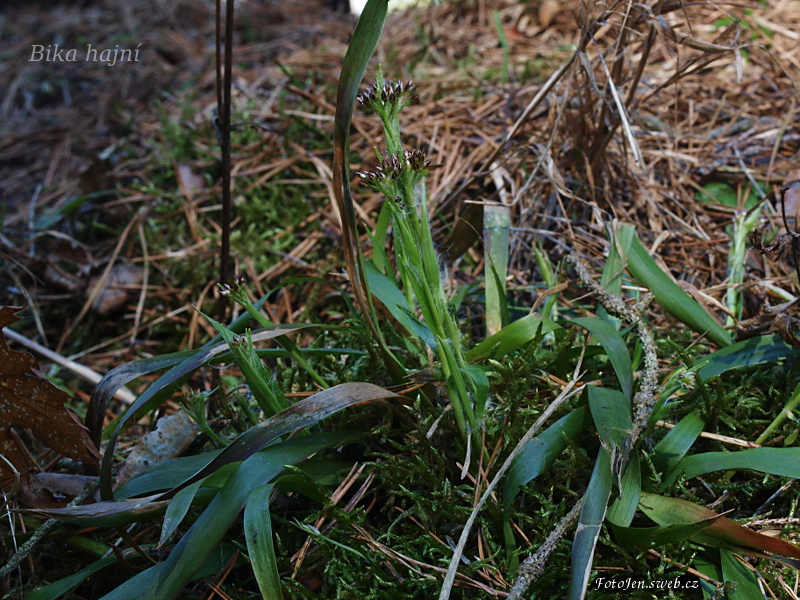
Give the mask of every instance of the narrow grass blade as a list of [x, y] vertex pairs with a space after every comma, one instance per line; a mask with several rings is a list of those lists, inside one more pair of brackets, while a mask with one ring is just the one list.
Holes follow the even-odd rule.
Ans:
[[632, 244], [635, 237], [635, 226], [614, 220], [607, 227], [610, 243], [609, 254], [601, 278], [601, 285], [610, 293], [618, 296], [622, 296], [622, 287], [624, 271], [628, 264]]
[[696, 370], [697, 375], [704, 381], [733, 369], [760, 365], [779, 361], [800, 355], [800, 350], [792, 348], [775, 335], [767, 335], [738, 342], [715, 352], [696, 362], [691, 370]]
[[620, 489], [620, 496], [616, 498], [609, 508], [606, 516], [606, 520], [612, 523], [626, 527], [630, 525], [635, 515], [642, 490], [641, 473], [639, 456], [635, 453], [631, 458], [623, 474]]
[[302, 400], [242, 434], [222, 451], [214, 460], [182, 483], [160, 497], [162, 499], [170, 497], [182, 489], [210, 475], [224, 465], [248, 459], [271, 442], [283, 435], [317, 423], [343, 409], [355, 405], [393, 398], [403, 397], [375, 385], [367, 383], [345, 383], [320, 392]]
[[[117, 556], [113, 554], [109, 556], [96, 561], [82, 569], [66, 577], [37, 589], [29, 593], [24, 600], [56, 600], [66, 595], [74, 588], [94, 573], [117, 562], [118, 560]], [[122, 556], [129, 558], [133, 558], [140, 555], [133, 550], [129, 549], [122, 552]]]
[[[244, 337], [232, 333], [221, 324], [207, 316], [205, 317], [219, 333], [229, 346], [234, 356], [234, 360], [239, 367], [258, 405], [268, 418], [291, 405], [273, 380], [273, 374], [269, 372], [255, 352], [251, 331], [247, 330]], [[296, 345], [289, 346], [285, 341], [281, 345], [295, 357], [299, 350]], [[309, 364], [304, 359], [300, 366]], [[281, 339], [277, 338], [278, 343], [281, 343]], [[328, 383], [325, 387], [329, 387]]]
[[276, 480], [276, 486], [284, 492], [289, 492], [302, 495], [323, 506], [330, 498], [330, 488], [325, 486], [335, 486], [343, 481], [352, 468], [352, 462], [334, 461], [327, 459], [323, 461], [307, 461], [298, 466], [287, 466], [285, 472]]
[[[723, 578], [722, 572], [719, 563], [719, 553], [711, 548], [706, 555], [697, 554], [693, 562], [693, 566], [701, 573], [715, 582], [722, 582]], [[707, 581], [699, 579], [704, 599], [714, 598], [714, 596], [717, 592], [717, 588]]]
[[543, 335], [550, 332], [563, 329], [560, 325], [547, 319], [542, 319], [533, 315], [529, 315], [510, 324], [497, 333], [486, 339], [467, 352], [466, 356], [467, 362], [474, 362], [488, 356], [495, 350], [493, 358], [497, 359], [521, 347], [532, 340], [536, 339], [537, 335]]
[[[142, 375], [170, 368], [197, 353], [199, 351], [186, 351], [182, 352], [153, 357], [121, 365], [108, 372], [93, 390], [89, 405], [85, 422], [97, 447], [100, 447], [100, 434], [106, 414], [106, 407], [110, 399], [119, 388]], [[251, 320], [249, 314], [242, 314], [228, 327], [233, 333], [241, 333]], [[200, 351], [218, 344], [221, 340], [221, 336], [216, 336], [202, 347]], [[268, 293], [254, 304], [256, 308], [262, 307], [269, 295]]]
[[619, 381], [622, 391], [630, 403], [633, 393], [633, 370], [629, 352], [621, 335], [614, 326], [598, 318], [582, 317], [572, 320], [578, 325], [588, 330], [597, 341], [605, 350]]
[[[150, 357], [121, 365], [109, 371], [100, 381], [93, 392], [92, 397], [102, 397], [105, 401], [113, 396], [115, 392], [128, 383], [149, 374], [169, 369], [198, 354], [201, 350], [191, 350]], [[335, 354], [361, 356], [367, 355], [367, 351], [348, 348], [301, 348], [300, 353], [310, 355]], [[276, 358], [286, 356], [288, 352], [281, 348], [256, 348], [255, 353], [261, 358]], [[232, 359], [234, 354], [227, 348], [221, 352], [213, 356], [213, 361], [228, 361]], [[110, 434], [119, 422], [116, 420], [104, 431]], [[326, 325], [326, 329], [332, 329], [336, 326]]]
[[377, 46], [387, 14], [389, 0], [368, 0], [360, 17], [343, 62], [339, 83], [334, 124], [333, 155], [333, 182], [334, 194], [342, 220], [345, 259], [353, 290], [366, 322], [375, 340], [380, 346], [389, 367], [401, 377], [399, 364], [387, 347], [374, 319], [357, 228], [357, 223], [350, 186], [349, 155], [349, 133], [356, 96], [369, 60]]
[[590, 385], [587, 391], [591, 413], [600, 438], [609, 448], [620, 447], [624, 446], [629, 438], [632, 427], [632, 423], [630, 403], [620, 391]]
[[352, 436], [352, 432], [332, 432], [330, 433], [312, 434], [288, 441], [254, 454], [242, 463], [227, 485], [223, 488], [172, 551], [142, 597], [154, 600], [172, 600], [178, 597], [197, 570], [213, 552], [244, 506], [253, 490], [281, 473], [284, 465], [296, 463], [329, 446], [340, 443]]
[[96, 446], [100, 447], [101, 440], [106, 438], [118, 423], [119, 417], [113, 421], [109, 427], [102, 429], [106, 414], [105, 408], [110, 400], [119, 389], [138, 378], [152, 373], [166, 370], [176, 366], [196, 355], [200, 350], [191, 350], [155, 356], [120, 365], [112, 369], [102, 377], [92, 392], [85, 423], [89, 428]]
[[474, 401], [476, 418], [480, 421], [482, 417], [488, 397], [490, 384], [485, 370], [479, 366], [471, 365], [463, 369], [463, 374], [472, 384], [468, 386], [474, 391]]
[[[410, 333], [414, 333], [415, 329], [409, 317], [411, 310], [406, 297], [401, 291], [394, 281], [379, 271], [372, 261], [366, 260], [364, 267], [371, 291], [386, 308], [397, 321]], [[431, 331], [430, 338], [434, 337]]]
[[245, 461], [280, 436], [314, 424], [347, 407], [358, 404], [400, 396], [377, 386], [365, 383], [346, 383], [320, 392], [299, 402], [243, 434], [192, 475], [185, 479], [166, 493], [142, 499], [102, 502], [92, 505], [73, 507], [51, 511], [56, 518], [72, 522], [79, 520], [86, 523], [89, 518], [98, 526], [115, 526], [165, 510], [167, 505], [163, 501], [173, 496], [181, 490], [214, 474], [221, 468], [235, 462]]
[[[99, 600], [134, 600], [151, 599], [147, 595], [147, 591], [152, 582], [164, 567], [164, 563], [160, 563], [135, 575], [111, 592]], [[219, 573], [231, 560], [236, 549], [229, 543], [219, 545], [210, 552], [208, 557], [190, 579], [192, 581]]]
[[687, 480], [714, 471], [746, 469], [785, 477], [800, 478], [800, 448], [758, 448], [733, 452], [714, 452], [697, 454], [689, 456], [680, 461], [667, 476], [665, 480], [665, 485], [670, 485], [682, 472]]
[[249, 496], [244, 512], [244, 529], [248, 552], [259, 589], [263, 598], [270, 600], [279, 600], [283, 598], [282, 587], [278, 570], [273, 540], [272, 526], [269, 505], [270, 497], [274, 484], [266, 484], [256, 488]]
[[168, 369], [196, 355], [200, 350], [188, 350], [173, 353], [154, 356], [120, 365], [112, 369], [102, 378], [93, 391], [92, 396], [104, 396], [110, 398], [118, 389], [136, 379], [148, 374]]
[[701, 306], [676, 284], [659, 267], [638, 239], [634, 238], [631, 245], [630, 259], [627, 266], [632, 276], [640, 283], [650, 289], [659, 305], [670, 314], [698, 333], [705, 334], [716, 344], [721, 347], [729, 346], [732, 341], [729, 333]]
[[[243, 282], [239, 281], [232, 287], [227, 287], [224, 291], [225, 295], [230, 295], [231, 299], [247, 311], [254, 320], [266, 331], [277, 326], [265, 316], [252, 302]], [[330, 387], [329, 383], [308, 363], [295, 342], [286, 336], [282, 335], [275, 338], [276, 342], [289, 353], [293, 361], [303, 369], [323, 389]], [[214, 320], [204, 313], [199, 313], [213, 326], [229, 345], [232, 351], [237, 355], [237, 349], [234, 342], [237, 338], [220, 323]]]
[[508, 561], [508, 570], [509, 574], [513, 574], [517, 572], [520, 565], [518, 548], [510, 522], [508, 519], [503, 519], [503, 532], [504, 544], [506, 552], [506, 556]]
[[198, 481], [177, 493], [170, 502], [164, 517], [161, 534], [158, 545], [160, 547], [164, 545], [180, 524], [184, 519], [190, 508], [197, 492], [203, 482]]
[[587, 405], [574, 410], [554, 423], [538, 436], [530, 441], [513, 461], [506, 478], [504, 485], [504, 508], [508, 509], [519, 491], [520, 487], [527, 484], [546, 470], [564, 450], [570, 441], [576, 439], [591, 423], [591, 416]]
[[508, 82], [510, 74], [510, 56], [509, 45], [505, 33], [500, 15], [497, 9], [493, 9], [492, 13], [494, 22], [500, 45], [503, 50], [503, 63], [500, 81], [501, 85], [504, 85]]
[[596, 544], [606, 512], [612, 486], [611, 457], [609, 450], [601, 448], [596, 461], [594, 470], [585, 495], [585, 501], [581, 512], [572, 550], [571, 571], [568, 600], [582, 600], [585, 596], [587, 586], [591, 571]]
[[414, 335], [425, 342], [425, 343], [434, 353], [438, 353], [436, 337], [427, 324], [418, 319], [410, 310], [400, 307], [402, 312], [406, 314], [407, 321]]
[[665, 383], [663, 391], [656, 409], [657, 413], [663, 411], [667, 401], [685, 391], [684, 382], [688, 378], [690, 383], [693, 376], [698, 377], [701, 381], [705, 381], [734, 369], [763, 365], [777, 362], [800, 356], [800, 350], [793, 348], [788, 345], [776, 335], [768, 335], [737, 342], [699, 359], [688, 369], [676, 369]]
[[698, 411], [694, 411], [685, 417], [656, 445], [651, 459], [654, 466], [663, 476], [673, 470], [676, 465], [681, 461], [699, 436], [705, 425], [698, 415]]
[[386, 253], [387, 233], [392, 217], [390, 208], [388, 204], [384, 203], [380, 210], [374, 235], [369, 235], [373, 245], [373, 254], [372, 258], [369, 262], [375, 266], [380, 273], [388, 275], [391, 268], [389, 260]]
[[[77, 572], [67, 577], [32, 591], [26, 596], [24, 600], [54, 600], [64, 597], [72, 589], [94, 573], [118, 562], [118, 555], [112, 555], [105, 558], [98, 560]], [[195, 578], [207, 577], [216, 573], [232, 558], [234, 550], [233, 546], [229, 544], [223, 544], [198, 571]], [[109, 595], [104, 596], [104, 600], [139, 600], [147, 585], [139, 584], [140, 591], [130, 590], [128, 595], [118, 595], [116, 590]], [[131, 549], [121, 550], [121, 556], [127, 559], [134, 559], [140, 557], [138, 551]], [[144, 545], [140, 549], [149, 550], [152, 546]], [[138, 575], [131, 579], [137, 579]]]
[[141, 499], [97, 502], [93, 504], [51, 509], [23, 509], [22, 512], [30, 512], [50, 518], [54, 518], [64, 522], [86, 526], [109, 528], [118, 527], [132, 522], [149, 520], [163, 514], [168, 505], [168, 501], [155, 501], [159, 496], [150, 496]]
[[328, 544], [333, 546], [340, 550], [351, 553], [365, 562], [368, 560], [364, 554], [354, 548], [350, 547], [327, 536], [322, 533], [317, 529], [309, 524], [301, 523], [296, 521], [295, 526], [308, 535], [310, 538], [319, 543], [323, 540]]
[[639, 507], [648, 517], [660, 525], [682, 525], [712, 520], [714, 521], [700, 533], [691, 537], [695, 542], [714, 547], [728, 547], [743, 551], [751, 551], [761, 554], [767, 553], [778, 556], [800, 559], [800, 547], [776, 538], [760, 534], [750, 529], [741, 526], [729, 519], [704, 507], [685, 500], [646, 493], [642, 493]]
[[[622, 297], [622, 287], [624, 272], [628, 262], [632, 242], [635, 235], [635, 226], [628, 224], [623, 224], [615, 219], [605, 227], [610, 243], [609, 252], [600, 281], [601, 286], [611, 294]], [[601, 304], [597, 311], [599, 318], [612, 325], [615, 329], [619, 330], [621, 325], [620, 319], [613, 317], [606, 312], [605, 308]]]
[[[744, 302], [744, 297], [742, 288], [745, 278], [745, 264], [750, 244], [749, 237], [753, 230], [761, 225], [761, 214], [764, 204], [760, 203], [752, 209], [735, 213], [733, 218], [731, 236], [731, 242], [728, 259], [728, 286], [725, 297], [725, 303], [730, 313], [726, 319], [726, 325], [731, 326], [741, 319]], [[761, 200], [766, 195], [758, 185], [750, 190]]]
[[642, 550], [685, 541], [696, 535], [701, 533], [715, 522], [719, 515], [717, 517], [686, 524], [675, 524], [653, 527], [623, 527], [611, 522], [610, 528], [613, 533], [615, 541], [624, 548], [631, 551]]
[[[100, 600], [143, 600], [150, 584], [163, 567], [163, 562], [141, 572], [130, 578], [111, 592], [103, 596]], [[202, 575], [198, 572], [195, 577], [198, 578]]]
[[[633, 429], [630, 402], [620, 391], [590, 385], [587, 392], [591, 413], [604, 450], [609, 451], [611, 476], [618, 486], [623, 498], [614, 507], [614, 517], [624, 524], [629, 523], [635, 511], [635, 504], [631, 506], [633, 499], [637, 501], [641, 486], [640, 478], [633, 473], [628, 483], [628, 497], [625, 497], [625, 486], [623, 478], [628, 469], [631, 446], [630, 436]], [[611, 325], [605, 324], [611, 329]]]
[[175, 458], [149, 469], [115, 490], [115, 499], [126, 499], [171, 489], [175, 487], [207, 465], [223, 451], [221, 449], [202, 453], [198, 455]]
[[723, 582], [727, 584], [731, 584], [727, 593], [728, 600], [754, 600], [766, 598], [759, 585], [757, 576], [752, 570], [748, 568], [729, 550], [721, 547], [720, 552], [721, 564], [723, 576]]
[[795, 388], [791, 396], [777, 416], [773, 420], [764, 430], [755, 441], [756, 444], [763, 444], [770, 439], [773, 433], [778, 430], [786, 419], [790, 418], [794, 419], [794, 412], [800, 400], [800, 383]]
[[475, 504], [463, 528], [457, 544], [453, 550], [439, 595], [439, 600], [448, 600], [454, 584], [460, 562], [472, 528], [475, 523], [479, 513], [501, 480], [507, 472], [514, 460], [525, 447], [554, 412], [572, 397], [581, 391], [576, 385], [580, 378], [581, 356], [578, 361], [573, 372], [573, 377], [550, 404], [545, 409], [536, 421], [522, 437], [497, 471], [480, 497]]

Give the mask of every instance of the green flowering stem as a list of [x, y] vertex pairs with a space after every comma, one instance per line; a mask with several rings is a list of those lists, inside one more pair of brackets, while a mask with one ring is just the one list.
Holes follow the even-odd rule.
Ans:
[[252, 394], [263, 413], [269, 418], [286, 408], [290, 405], [269, 371], [255, 352], [252, 340], [251, 332], [248, 328], [243, 336], [234, 334], [217, 322], [209, 319], [212, 324], [223, 337], [231, 349], [235, 360], [246, 380]]
[[[250, 315], [261, 327], [267, 328], [276, 326], [254, 306], [244, 285], [242, 280], [236, 280], [233, 286], [229, 286], [225, 284], [219, 284], [220, 293], [229, 295], [235, 302], [247, 311]], [[302, 354], [298, 346], [290, 339], [286, 336], [280, 336], [275, 339], [279, 345], [285, 349], [296, 363], [302, 367], [323, 389], [328, 389], [330, 386], [308, 362]]]
[[384, 131], [388, 156], [400, 156], [403, 150], [400, 137], [401, 130], [399, 116], [403, 108], [418, 101], [418, 96], [412, 92], [416, 86], [409, 82], [386, 81], [383, 76], [380, 67], [375, 83], [372, 84], [371, 89], [357, 97], [358, 102], [374, 110], [379, 116], [384, 124]]
[[253, 411], [247, 398], [242, 394], [234, 390], [232, 394], [242, 413], [249, 422], [251, 426], [257, 426], [259, 422], [258, 416]]
[[201, 432], [214, 442], [218, 448], [225, 448], [230, 442], [216, 433], [207, 421], [206, 410], [207, 399], [216, 389], [204, 392], [199, 391], [190, 393], [187, 397], [187, 405], [183, 407], [185, 412], [198, 426]]
[[401, 109], [415, 100], [412, 83], [385, 81], [379, 76], [377, 83], [373, 84], [370, 90], [358, 97], [360, 103], [375, 111], [383, 122], [387, 151], [374, 172], [359, 173], [365, 183], [383, 194], [392, 217], [397, 265], [411, 307], [415, 300], [427, 325], [433, 334], [435, 345], [433, 349], [440, 361], [457, 424], [463, 436], [472, 435], [479, 448], [478, 419], [473, 408], [474, 384], [463, 375], [467, 365], [461, 341], [461, 332], [455, 317], [451, 312], [441, 279], [440, 267], [432, 237], [428, 215], [425, 183], [430, 162], [420, 150], [403, 150], [401, 143], [399, 114]]

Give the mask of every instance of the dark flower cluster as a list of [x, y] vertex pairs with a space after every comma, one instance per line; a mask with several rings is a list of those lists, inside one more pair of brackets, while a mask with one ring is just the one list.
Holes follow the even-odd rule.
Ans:
[[426, 158], [426, 154], [421, 150], [415, 149], [411, 151], [404, 150], [404, 159], [413, 171], [417, 171], [417, 172], [425, 170], [429, 168], [431, 164], [431, 159]]
[[395, 180], [399, 179], [404, 169], [409, 168], [415, 172], [421, 172], [426, 170], [431, 164], [431, 159], [426, 158], [425, 154], [422, 150], [417, 149], [410, 151], [404, 149], [402, 158], [395, 155], [381, 159], [380, 163], [376, 166], [375, 171], [358, 172], [357, 175], [363, 180], [366, 185], [375, 187], [381, 180]]
[[419, 102], [419, 94], [413, 93], [417, 86], [410, 81], [397, 81], [391, 80], [380, 86], [376, 83], [373, 83], [371, 89], [357, 96], [358, 102], [364, 106], [370, 106], [379, 98], [384, 103], [397, 103], [404, 95], [408, 95], [408, 104]]
[[233, 286], [226, 283], [218, 283], [217, 285], [219, 294], [225, 296], [231, 296], [239, 292], [246, 287], [247, 281], [244, 273], [233, 277]]
[[374, 171], [357, 172], [357, 174], [367, 186], [374, 186], [382, 180], [395, 180], [399, 178], [403, 167], [401, 160], [394, 155], [387, 159], [382, 159], [376, 167]]

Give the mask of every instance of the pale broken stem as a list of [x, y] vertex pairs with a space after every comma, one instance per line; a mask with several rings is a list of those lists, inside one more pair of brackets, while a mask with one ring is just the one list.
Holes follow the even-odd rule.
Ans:
[[449, 565], [438, 600], [448, 600], [457, 572], [458, 567], [471, 530], [481, 509], [509, 468], [514, 460], [554, 412], [569, 399], [582, 391], [583, 386], [578, 387], [583, 356], [583, 350], [575, 368], [572, 379], [564, 388], [521, 439], [500, 468], [480, 498], [469, 517], [463, 529]]
[[518, 570], [517, 578], [506, 600], [519, 600], [531, 584], [539, 578], [544, 572], [547, 560], [557, 546], [559, 542], [569, 530], [578, 518], [584, 503], [585, 498], [581, 498], [564, 518], [557, 525], [538, 550], [521, 564]]
[[[6, 577], [13, 571], [18, 568], [22, 561], [26, 559], [37, 543], [52, 529], [62, 521], [53, 518], [50, 518], [41, 525], [17, 551], [7, 564], [0, 568], [0, 580]], [[67, 506], [76, 506], [80, 504], [95, 493], [98, 487], [98, 482], [95, 480], [86, 484], [80, 494], [73, 499]]]
[[[2, 331], [6, 338], [12, 340], [68, 370], [91, 384], [96, 385], [102, 379], [101, 375], [83, 365], [62, 356], [8, 328], [3, 328]], [[115, 392], [114, 397], [128, 405], [132, 404], [136, 400], [136, 396], [124, 386]]]
[[644, 169], [644, 164], [642, 154], [635, 136], [632, 129], [629, 115], [626, 107], [622, 100], [601, 52], [597, 53], [605, 73], [610, 91], [618, 113], [618, 118], [623, 127], [623, 131], [628, 142], [632, 156], [637, 168]]
[[[722, 443], [750, 449], [761, 448], [761, 444], [727, 436], [720, 435], [707, 432], [701, 432], [699, 437], [715, 441]], [[655, 426], [672, 430], [677, 425], [660, 420], [655, 423]]]

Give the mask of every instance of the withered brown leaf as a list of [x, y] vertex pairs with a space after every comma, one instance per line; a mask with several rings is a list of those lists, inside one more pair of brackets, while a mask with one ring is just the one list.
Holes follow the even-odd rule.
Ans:
[[[0, 459], [0, 476], [5, 484], [11, 483], [14, 474], [7, 461], [20, 473], [27, 471], [30, 463], [10, 432], [11, 427], [29, 428], [36, 439], [68, 457], [94, 463], [99, 455], [89, 437], [86, 429], [75, 414], [63, 405], [68, 395], [49, 381], [37, 375], [39, 364], [30, 353], [10, 350], [4, 336], [0, 334], [0, 453], [5, 460]], [[20, 309], [3, 305], [0, 309], [0, 330], [18, 320], [14, 313]]]
[[775, 315], [772, 323], [770, 327], [770, 331], [778, 335], [790, 346], [800, 349], [800, 340], [797, 333], [800, 328], [800, 300], [795, 300], [770, 308], [766, 312]]

